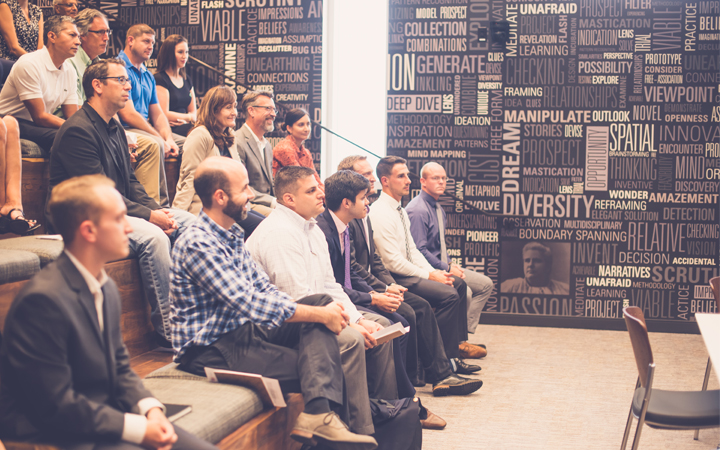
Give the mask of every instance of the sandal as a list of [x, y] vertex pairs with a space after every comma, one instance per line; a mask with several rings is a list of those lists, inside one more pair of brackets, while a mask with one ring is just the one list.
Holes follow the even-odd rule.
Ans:
[[[41, 224], [33, 221], [26, 219], [22, 210], [17, 208], [8, 211], [8, 215], [0, 216], [0, 231], [8, 232], [20, 235], [26, 235], [36, 230], [41, 227]], [[14, 211], [19, 211], [20, 215], [14, 219], [10, 217]]]

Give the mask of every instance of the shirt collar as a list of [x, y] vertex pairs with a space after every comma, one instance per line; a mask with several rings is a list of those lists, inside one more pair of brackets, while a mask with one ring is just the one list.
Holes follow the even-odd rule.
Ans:
[[117, 57], [119, 58], [126, 62], [126, 68], [129, 69], [133, 69], [141, 74], [142, 74], [147, 71], [147, 69], [144, 62], [141, 64], [140, 69], [137, 69], [132, 63], [127, 55], [124, 51], [125, 50], [121, 50]]
[[431, 208], [435, 208], [437, 202], [431, 195], [426, 192], [422, 190], [421, 190], [419, 196], [427, 203], [428, 203]]
[[87, 285], [90, 291], [93, 295], [101, 291], [104, 284], [108, 281], [108, 277], [104, 269], [101, 269], [100, 278], [95, 278], [85, 267], [69, 250], [65, 249], [64, 252], [80, 273]]
[[259, 150], [265, 149], [264, 148], [267, 141], [266, 139], [263, 135], [262, 139], [259, 139], [246, 122], [242, 126], [246, 127], [250, 134], [255, 140], [258, 146]]
[[79, 46], [75, 57], [76, 58], [83, 63], [85, 67], [87, 67], [92, 64], [93, 61], [92, 61], [82, 47], [83, 46]]
[[301, 228], [305, 230], [309, 230], [313, 228], [318, 222], [313, 218], [307, 220], [289, 208], [279, 203], [276, 207], [273, 212], [273, 214], [279, 212], [285, 216], [296, 226]]
[[382, 201], [386, 203], [394, 209], [397, 209], [400, 204], [400, 203], [384, 191], [382, 191], [378, 199], [378, 201]]
[[47, 46], [43, 46], [43, 48], [37, 51], [41, 52], [42, 58], [44, 61], [47, 70], [56, 72], [62, 70], [62, 66], [64, 66], [65, 62], [65, 60], [63, 63], [60, 68], [56, 67], [53, 62], [49, 52]]
[[233, 224], [229, 230], [227, 230], [219, 225], [202, 210], [201, 210], [196, 223], [200, 226], [210, 231], [214, 234], [220, 237], [223, 241], [228, 242], [238, 239], [244, 242], [244, 231], [237, 223]]
[[329, 211], [332, 218], [340, 234], [344, 233], [347, 228], [347, 225], [338, 218], [334, 212], [330, 211]]

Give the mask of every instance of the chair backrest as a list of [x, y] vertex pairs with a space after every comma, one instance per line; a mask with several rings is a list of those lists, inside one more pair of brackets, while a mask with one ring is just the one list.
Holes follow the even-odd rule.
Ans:
[[720, 312], [720, 277], [715, 277], [710, 280], [710, 285], [714, 295], [714, 297], [716, 301], [716, 310], [719, 314]]
[[642, 386], [645, 388], [648, 376], [649, 365], [654, 362], [646, 324], [641, 308], [634, 306], [623, 308], [626, 325], [628, 329], [639, 374], [639, 378]]

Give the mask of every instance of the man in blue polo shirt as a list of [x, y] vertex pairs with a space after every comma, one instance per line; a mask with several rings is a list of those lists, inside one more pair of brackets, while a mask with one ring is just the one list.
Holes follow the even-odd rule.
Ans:
[[[125, 129], [155, 139], [164, 151], [164, 157], [178, 156], [179, 152], [178, 145], [183, 143], [186, 138], [172, 133], [169, 123], [158, 102], [154, 76], [146, 69], [145, 62], [151, 57], [155, 41], [155, 31], [146, 24], [136, 24], [128, 29], [125, 49], [119, 53], [118, 58], [124, 60], [127, 66], [127, 70], [132, 86], [130, 93], [131, 102], [127, 102], [124, 108], [118, 112]], [[159, 180], [160, 202], [161, 206], [169, 206], [169, 201], [167, 193], [167, 184], [163, 160], [160, 165]]]

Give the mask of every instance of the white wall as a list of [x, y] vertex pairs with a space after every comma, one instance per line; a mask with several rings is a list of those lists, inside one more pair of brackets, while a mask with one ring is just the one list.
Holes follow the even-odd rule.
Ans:
[[[322, 125], [382, 157], [386, 155], [386, 64], [388, 29], [388, 0], [367, 0], [359, 1], [337, 0], [324, 0], [324, 25], [323, 112]], [[323, 179], [334, 173], [340, 160], [349, 155], [365, 154], [374, 167], [378, 159], [335, 136], [323, 130], [322, 135], [321, 175]]]

